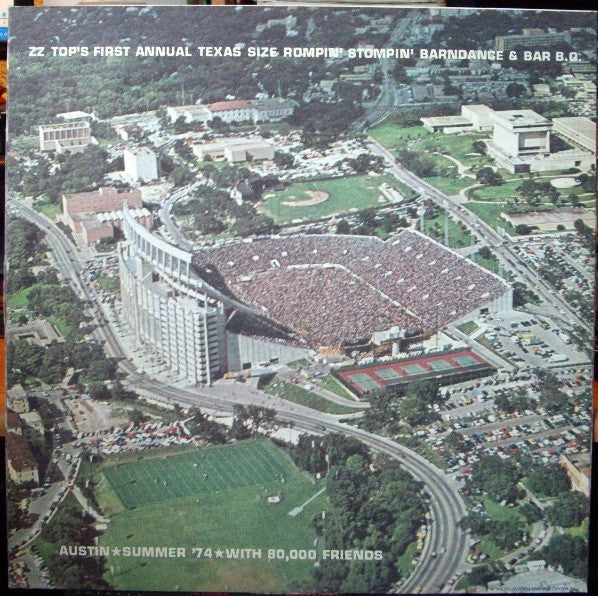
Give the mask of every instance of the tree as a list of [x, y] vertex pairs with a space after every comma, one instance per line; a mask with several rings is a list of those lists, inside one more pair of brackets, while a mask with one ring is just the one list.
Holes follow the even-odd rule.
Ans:
[[526, 88], [522, 83], [513, 82], [508, 85], [505, 90], [508, 97], [513, 98], [519, 97], [527, 92]]
[[556, 534], [551, 538], [550, 543], [541, 550], [539, 554], [548, 564], [556, 567], [561, 566], [565, 574], [570, 574], [579, 577], [587, 577], [587, 542], [580, 536], [573, 536], [567, 533]]
[[528, 476], [526, 483], [529, 489], [536, 493], [540, 493], [544, 495], [553, 497], [571, 489], [571, 482], [565, 469], [559, 463], [554, 463], [547, 466], [540, 466], [533, 469]]
[[581, 493], [576, 490], [562, 493], [556, 498], [553, 505], [545, 510], [547, 519], [554, 525], [567, 528], [577, 526], [589, 515], [589, 500]]
[[486, 145], [484, 141], [482, 140], [477, 140], [473, 142], [472, 147], [474, 152], [484, 155], [486, 152]]
[[138, 426], [142, 424], [148, 418], [141, 410], [137, 409], [132, 409], [129, 414], [129, 419], [131, 423]]
[[515, 226], [515, 231], [517, 235], [528, 235], [532, 232], [532, 228], [525, 224], [519, 224]]
[[493, 254], [489, 247], [487, 246], [483, 246], [479, 248], [478, 253], [480, 257], [484, 259], [489, 260], [493, 258]]
[[487, 186], [496, 186], [500, 185], [504, 183], [502, 176], [491, 167], [482, 167], [476, 174], [476, 178], [482, 185]]
[[177, 164], [174, 168], [170, 174], [170, 179], [174, 186], [179, 187], [184, 186], [191, 183], [195, 178], [194, 173], [186, 166], [182, 164]]
[[273, 162], [276, 166], [282, 169], [289, 169], [293, 167], [295, 163], [295, 157], [290, 153], [278, 150], [274, 154]]
[[339, 234], [343, 235], [347, 235], [351, 234], [351, 227], [349, 223], [344, 219], [342, 219], [338, 221], [336, 228], [336, 233]]
[[400, 418], [412, 426], [424, 424], [437, 418], [437, 414], [430, 410], [426, 402], [422, 398], [415, 396], [410, 397], [406, 397], [399, 402], [398, 411]]
[[528, 523], [534, 523], [543, 519], [544, 515], [543, 511], [536, 504], [531, 501], [527, 501], [519, 506], [519, 511], [525, 518]]

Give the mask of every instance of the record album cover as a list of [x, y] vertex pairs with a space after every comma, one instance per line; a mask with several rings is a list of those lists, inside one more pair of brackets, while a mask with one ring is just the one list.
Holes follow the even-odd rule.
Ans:
[[7, 476], [9, 575], [12, 587], [184, 591], [397, 593], [585, 591], [587, 574], [596, 155], [595, 13], [375, 7], [129, 7], [11, 9], [7, 173]]

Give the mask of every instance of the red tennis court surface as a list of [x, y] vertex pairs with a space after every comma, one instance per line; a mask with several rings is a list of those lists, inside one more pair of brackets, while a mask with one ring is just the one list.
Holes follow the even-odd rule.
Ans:
[[447, 352], [404, 359], [397, 361], [374, 365], [368, 365], [342, 369], [337, 372], [338, 377], [359, 394], [383, 387], [388, 386], [405, 384], [415, 380], [432, 379], [437, 380], [441, 386], [491, 374], [496, 370], [494, 366], [490, 364], [470, 349], [461, 349]]

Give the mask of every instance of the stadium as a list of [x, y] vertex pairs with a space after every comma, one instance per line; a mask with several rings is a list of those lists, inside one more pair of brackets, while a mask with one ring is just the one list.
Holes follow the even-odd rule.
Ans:
[[317, 351], [341, 353], [352, 346], [378, 343], [380, 339], [405, 338], [430, 333], [464, 317], [511, 308], [513, 291], [506, 281], [414, 230], [404, 230], [385, 241], [375, 237], [335, 235], [297, 235], [238, 240], [199, 249], [193, 254], [173, 246], [140, 226], [125, 209], [125, 242], [119, 247], [123, 303], [131, 317], [140, 342], [160, 353], [171, 368], [195, 383], [207, 383], [226, 372], [294, 360]]

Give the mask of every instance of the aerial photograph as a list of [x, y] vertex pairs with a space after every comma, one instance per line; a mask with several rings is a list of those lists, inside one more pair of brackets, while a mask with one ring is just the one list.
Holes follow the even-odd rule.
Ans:
[[6, 264], [8, 574], [12, 588], [250, 592], [433, 593], [586, 592], [588, 564], [596, 182], [596, 14], [586, 12], [374, 7], [105, 7], [15, 8], [10, 26]]

